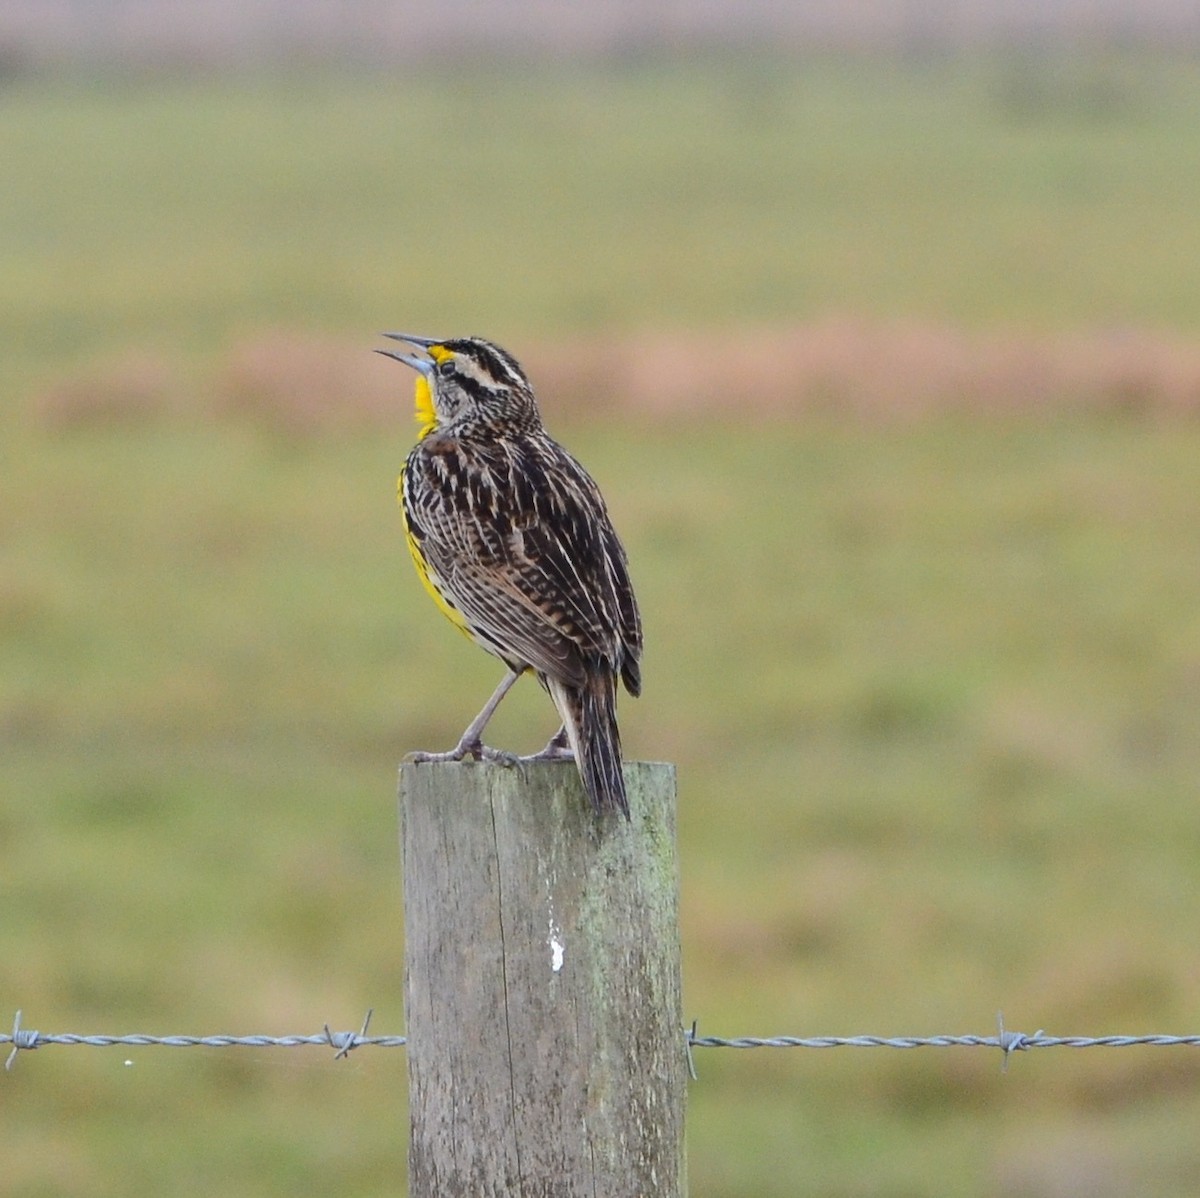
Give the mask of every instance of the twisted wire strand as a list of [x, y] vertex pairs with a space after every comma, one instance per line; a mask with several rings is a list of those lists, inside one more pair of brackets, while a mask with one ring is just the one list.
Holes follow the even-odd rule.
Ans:
[[926, 1047], [990, 1047], [1009, 1052], [1040, 1048], [1060, 1047], [1075, 1048], [1151, 1046], [1200, 1046], [1200, 1035], [1178, 1035], [1153, 1034], [1136, 1036], [1112, 1035], [1099, 1037], [1028, 1035], [1021, 1033], [1006, 1033], [1004, 1037], [975, 1035], [940, 1035], [925, 1037], [885, 1037], [866, 1035], [846, 1037], [743, 1037], [727, 1038], [704, 1036], [688, 1037], [691, 1047], [716, 1048], [794, 1048], [879, 1047], [903, 1049]]
[[373, 1011], [369, 1009], [359, 1031], [333, 1031], [327, 1023], [317, 1034], [273, 1036], [259, 1034], [241, 1035], [168, 1035], [158, 1036], [140, 1033], [117, 1035], [66, 1033], [46, 1033], [21, 1027], [22, 1012], [18, 1010], [15, 1015], [12, 1033], [0, 1035], [0, 1044], [11, 1043], [13, 1047], [6, 1061], [5, 1069], [10, 1071], [20, 1051], [32, 1051], [47, 1045], [102, 1047], [122, 1046], [131, 1047], [155, 1046], [224, 1048], [229, 1047], [274, 1047], [323, 1046], [335, 1049], [335, 1059], [341, 1059], [359, 1047], [403, 1047], [407, 1041], [406, 1036], [369, 1036], [367, 1032]]

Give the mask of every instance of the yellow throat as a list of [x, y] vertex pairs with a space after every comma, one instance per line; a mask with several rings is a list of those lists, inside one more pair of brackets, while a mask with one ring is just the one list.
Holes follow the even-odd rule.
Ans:
[[[404, 501], [404, 471], [402, 468], [397, 485], [397, 493], [407, 545], [418, 574], [425, 588], [445, 616], [471, 640], [472, 635], [465, 619], [460, 612], [449, 603], [431, 575], [429, 566], [409, 526]], [[432, 432], [437, 424], [430, 383], [426, 375], [420, 374], [416, 378], [414, 414], [418, 429], [418, 441], [422, 440]], [[435, 360], [442, 360], [434, 352]]]
[[418, 428], [418, 440], [424, 439], [433, 429], [436, 424], [436, 416], [434, 408], [431, 388], [428, 378], [422, 374], [418, 374], [415, 385], [415, 406], [414, 413]]

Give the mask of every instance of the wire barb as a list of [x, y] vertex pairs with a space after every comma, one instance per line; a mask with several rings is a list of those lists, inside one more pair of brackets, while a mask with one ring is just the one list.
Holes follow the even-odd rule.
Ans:
[[359, 1032], [331, 1032], [328, 1022], [324, 1026], [324, 1033], [329, 1045], [337, 1049], [334, 1060], [342, 1059], [361, 1044], [368, 1042], [367, 1037], [368, 1028], [373, 1014], [373, 1008], [368, 1008]]
[[15, 1014], [12, 1033], [10, 1038], [13, 1047], [5, 1063], [6, 1072], [11, 1071], [19, 1052], [36, 1050], [39, 1046], [40, 1040], [40, 1033], [35, 1030], [26, 1030], [21, 1027], [22, 1010], [18, 1009]]
[[685, 1029], [685, 1043], [688, 1072], [692, 1081], [698, 1081], [698, 1074], [695, 1066], [692, 1048], [696, 1041], [698, 1021], [694, 1019], [690, 1029]]
[[1037, 1046], [1037, 1042], [1044, 1036], [1043, 1030], [1039, 1029], [1031, 1038], [1020, 1032], [1008, 1032], [1005, 1028], [1002, 1010], [997, 1015], [997, 1043], [1002, 1053], [1001, 1073], [1007, 1073], [1010, 1057], [1013, 1052], [1024, 1051]]

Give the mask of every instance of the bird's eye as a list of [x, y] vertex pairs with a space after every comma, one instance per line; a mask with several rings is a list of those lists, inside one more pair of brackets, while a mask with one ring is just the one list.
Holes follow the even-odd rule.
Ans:
[[454, 373], [455, 369], [454, 363], [452, 359], [447, 359], [440, 362], [437, 367], [438, 372], [444, 377], [449, 377]]

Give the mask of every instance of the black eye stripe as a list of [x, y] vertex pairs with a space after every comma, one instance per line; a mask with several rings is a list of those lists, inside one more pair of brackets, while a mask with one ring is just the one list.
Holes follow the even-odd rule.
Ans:
[[465, 392], [477, 401], [488, 395], [496, 394], [493, 390], [488, 388], [473, 377], [463, 374], [456, 376], [456, 384]]
[[464, 357], [473, 359], [483, 372], [502, 387], [513, 386], [528, 386], [524, 374], [515, 358], [505, 350], [481, 338], [450, 339], [443, 346]]

